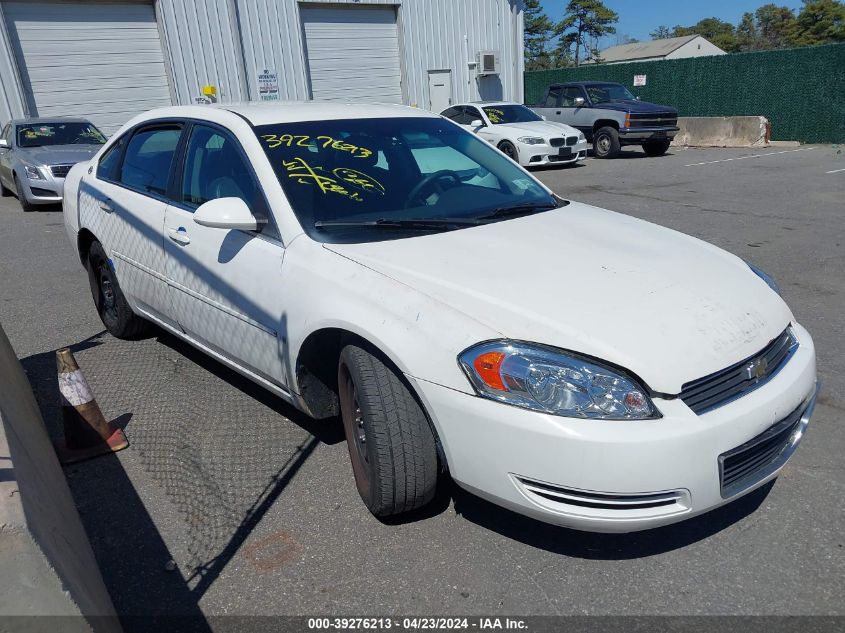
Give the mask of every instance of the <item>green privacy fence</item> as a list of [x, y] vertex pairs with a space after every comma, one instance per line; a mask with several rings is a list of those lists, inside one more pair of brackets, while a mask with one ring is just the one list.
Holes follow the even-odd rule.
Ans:
[[[675, 106], [682, 116], [718, 116], [763, 115], [772, 122], [772, 140], [795, 140], [811, 143], [845, 143], [845, 43], [825, 46], [670, 60], [616, 64], [602, 64], [525, 73], [525, 99], [527, 104], [538, 103], [549, 84], [577, 80], [604, 80], [622, 83], [646, 101]], [[647, 84], [643, 87], [633, 87], [633, 75], [647, 75]]]

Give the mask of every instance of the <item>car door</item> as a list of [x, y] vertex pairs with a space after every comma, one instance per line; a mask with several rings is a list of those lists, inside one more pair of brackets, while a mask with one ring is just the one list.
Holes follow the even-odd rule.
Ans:
[[[284, 250], [260, 185], [244, 151], [231, 132], [211, 124], [194, 123], [188, 133], [172, 204], [167, 209], [165, 223], [166, 272], [173, 311], [180, 327], [193, 340], [264, 379], [281, 386], [286, 385], [286, 373], [283, 361], [284, 321], [284, 304], [281, 289], [281, 268]], [[194, 212], [205, 201], [236, 196], [246, 201], [255, 216], [264, 222], [259, 231], [229, 230], [201, 226], [193, 221]]]
[[[584, 90], [581, 86], [569, 86], [562, 89], [561, 102], [560, 106], [561, 114], [559, 121], [573, 127], [586, 134], [592, 132], [593, 114], [590, 108], [590, 103]], [[575, 103], [578, 98], [584, 99], [584, 103], [580, 106]]]
[[85, 175], [80, 183], [79, 206], [86, 226], [105, 247], [125, 297], [139, 314], [170, 323], [170, 305], [165, 278], [165, 265], [162, 233], [168, 200], [166, 196], [174, 165], [174, 160], [184, 124], [180, 122], [167, 121], [147, 124], [127, 133], [101, 157], [95, 171]]
[[536, 113], [550, 121], [563, 122], [562, 117], [562, 112], [560, 107], [563, 88], [562, 86], [551, 86], [548, 90], [545, 98], [543, 102], [532, 108]]
[[[482, 138], [487, 141], [494, 144], [497, 142], [498, 136], [494, 134], [488, 120], [476, 106], [465, 106], [464, 113], [463, 124], [467, 129], [476, 133]], [[482, 121], [483, 127], [472, 126], [473, 122]]]

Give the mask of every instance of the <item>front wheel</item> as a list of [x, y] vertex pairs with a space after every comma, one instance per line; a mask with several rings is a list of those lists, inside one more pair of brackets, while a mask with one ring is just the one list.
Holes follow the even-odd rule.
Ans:
[[117, 338], [125, 339], [137, 337], [148, 329], [149, 323], [134, 313], [125, 298], [117, 280], [116, 276], [101, 244], [96, 241], [91, 244], [88, 255], [86, 267], [88, 272], [92, 295], [99, 315], [108, 332]]
[[614, 127], [607, 126], [601, 128], [594, 133], [593, 141], [594, 157], [602, 159], [610, 159], [616, 157], [621, 150], [621, 146], [618, 132]]
[[497, 146], [503, 153], [514, 161], [518, 163], [518, 155], [517, 150], [513, 143], [509, 141], [503, 141]]
[[338, 371], [338, 382], [341, 413], [357, 489], [364, 503], [374, 516], [383, 517], [408, 512], [424, 506], [434, 498], [438, 475], [438, 458], [434, 435], [424, 412], [401, 377], [377, 356], [358, 345], [347, 345], [341, 352]]
[[664, 155], [668, 150], [672, 140], [667, 139], [665, 140], [647, 141], [642, 144], [642, 147], [646, 155], [654, 157]]
[[24, 212], [32, 212], [37, 210], [37, 205], [32, 204], [28, 201], [18, 178], [17, 173], [14, 177], [15, 187], [17, 192], [17, 196], [21, 207]]

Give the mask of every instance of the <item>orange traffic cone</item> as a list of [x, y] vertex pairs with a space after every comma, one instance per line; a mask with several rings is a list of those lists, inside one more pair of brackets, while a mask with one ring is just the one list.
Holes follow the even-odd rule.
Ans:
[[122, 430], [107, 422], [100, 409], [84, 376], [78, 366], [69, 348], [64, 348], [56, 351], [59, 389], [61, 398], [64, 432], [64, 444], [57, 443], [56, 448], [60, 461], [64, 464], [77, 462], [111, 452], [122, 450], [128, 446], [128, 442]]

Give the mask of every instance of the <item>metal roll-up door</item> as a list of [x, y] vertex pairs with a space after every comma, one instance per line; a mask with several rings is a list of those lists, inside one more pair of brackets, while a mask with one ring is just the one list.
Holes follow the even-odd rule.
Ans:
[[312, 98], [320, 100], [362, 100], [402, 104], [401, 74], [399, 44], [396, 22], [396, 11], [394, 7], [362, 6], [338, 7], [302, 6], [301, 15], [304, 29]]
[[148, 109], [172, 104], [155, 12], [151, 2], [3, 2], [3, 12], [31, 116], [82, 116], [90, 119], [108, 135], [133, 116]]

